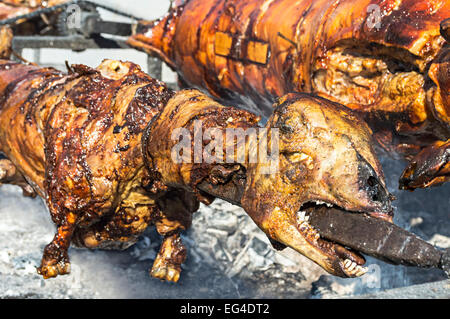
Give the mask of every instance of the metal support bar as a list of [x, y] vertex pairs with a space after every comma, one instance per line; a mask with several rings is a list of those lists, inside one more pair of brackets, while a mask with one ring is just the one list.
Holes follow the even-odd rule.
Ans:
[[118, 39], [112, 39], [100, 37], [86, 38], [82, 36], [18, 36], [13, 38], [13, 49], [17, 52], [24, 48], [30, 48], [34, 49], [43, 48], [50, 48], [69, 49], [75, 51], [83, 51], [87, 49], [98, 49], [102, 48], [107, 49], [128, 49], [129, 47], [124, 40]]
[[103, 34], [109, 34], [119, 36], [132, 36], [132, 31], [133, 25], [129, 23], [116, 22], [108, 21], [104, 21], [95, 16], [86, 19], [85, 23], [83, 27], [83, 33], [88, 35], [99, 34], [105, 33]]
[[147, 72], [151, 77], [162, 80], [162, 64], [161, 60], [155, 57], [149, 56], [148, 55], [147, 62], [148, 68]]

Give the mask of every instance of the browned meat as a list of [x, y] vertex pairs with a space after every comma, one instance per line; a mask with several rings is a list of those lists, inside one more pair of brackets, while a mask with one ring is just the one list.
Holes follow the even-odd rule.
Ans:
[[[57, 228], [55, 238], [45, 249], [39, 272], [46, 278], [69, 272], [70, 265], [67, 252], [70, 243], [89, 248], [128, 248], [150, 224], [154, 224], [164, 240], [151, 272], [154, 277], [177, 282], [186, 253], [178, 233], [191, 225], [191, 214], [198, 209], [199, 201], [209, 204], [215, 196], [242, 206], [277, 247], [289, 246], [308, 257], [334, 275], [352, 277], [365, 274], [364, 258], [355, 252], [322, 238], [309, 224], [302, 210], [324, 203], [349, 211], [366, 213], [378, 218], [392, 220], [391, 197], [386, 188], [381, 167], [372, 149], [371, 131], [366, 124], [345, 107], [321, 98], [303, 94], [290, 94], [281, 98], [275, 111], [264, 129], [257, 126], [259, 118], [250, 112], [219, 104], [197, 90], [174, 92], [144, 73], [133, 63], [106, 60], [96, 69], [74, 64], [70, 73], [0, 60], [0, 150], [8, 159], [0, 161], [0, 183], [14, 183], [23, 187], [26, 194], [31, 195], [34, 191], [45, 199]], [[229, 130], [234, 134], [249, 133], [249, 138], [226, 137]], [[264, 162], [264, 146], [275, 157]], [[179, 132], [188, 134], [180, 140]], [[196, 142], [195, 135], [200, 136], [200, 142]], [[201, 160], [197, 158], [199, 145]]]
[[195, 0], [177, 0], [167, 16], [160, 20], [141, 23], [140, 31], [128, 40], [131, 45], [160, 57], [180, 75], [182, 84], [205, 89], [216, 97], [234, 101], [239, 97], [243, 104], [249, 104], [249, 97], [255, 106], [269, 116], [276, 98], [290, 92], [311, 92], [343, 104], [363, 115], [374, 131], [375, 137], [385, 149], [403, 154], [411, 163], [401, 180], [401, 187], [407, 189], [436, 185], [449, 180], [448, 167], [449, 150], [444, 151], [447, 156], [429, 160], [441, 168], [423, 166], [421, 171], [414, 170], [415, 155], [436, 154], [435, 145], [450, 139], [450, 107], [449, 42], [449, 26], [450, 4], [448, 0], [428, 1], [406, 0]]

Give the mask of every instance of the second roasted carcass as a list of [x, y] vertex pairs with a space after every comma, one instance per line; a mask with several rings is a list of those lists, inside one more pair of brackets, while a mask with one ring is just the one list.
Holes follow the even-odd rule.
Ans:
[[438, 185], [450, 179], [450, 65], [449, 30], [450, 4], [448, 0], [426, 1], [406, 0], [177, 0], [165, 18], [151, 22], [142, 22], [136, 34], [128, 40], [131, 45], [160, 57], [180, 75], [180, 82], [187, 86], [203, 88], [218, 98], [235, 101], [239, 98], [243, 106], [252, 103], [269, 117], [276, 98], [290, 92], [311, 92], [340, 103], [360, 113], [371, 126], [380, 145], [389, 151], [403, 154], [410, 162], [400, 181], [401, 188], [408, 189]]
[[341, 105], [306, 94], [288, 94], [279, 99], [277, 107], [264, 128], [258, 126], [259, 117], [252, 113], [232, 107], [225, 107], [196, 90], [173, 91], [141, 71], [139, 67], [129, 62], [106, 60], [96, 69], [81, 65], [72, 65], [68, 73], [46, 68], [0, 60], [0, 152], [8, 158], [0, 160], [0, 182], [20, 185], [28, 196], [39, 195], [44, 198], [57, 229], [54, 239], [45, 248], [39, 272], [46, 278], [68, 273], [70, 269], [68, 250], [71, 243], [87, 248], [123, 249], [133, 245], [149, 225], [154, 224], [164, 239], [151, 271], [152, 276], [177, 282], [186, 252], [179, 233], [190, 226], [192, 215], [198, 208], [200, 201], [209, 204], [216, 196], [241, 205], [277, 248], [288, 246], [308, 257], [332, 274], [344, 277], [360, 276], [367, 271], [364, 258], [357, 252], [324, 238], [309, 224], [305, 211], [320, 205], [333, 205], [349, 213], [364, 213], [383, 220], [392, 220], [392, 197], [387, 190], [381, 167], [373, 151], [371, 132], [365, 122]]

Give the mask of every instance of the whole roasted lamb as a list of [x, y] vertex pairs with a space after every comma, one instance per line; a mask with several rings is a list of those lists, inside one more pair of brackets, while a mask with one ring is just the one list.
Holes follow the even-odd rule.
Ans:
[[57, 229], [54, 239], [45, 248], [39, 272], [46, 278], [68, 273], [70, 269], [68, 250], [71, 242], [81, 247], [124, 249], [135, 243], [149, 225], [154, 224], [164, 239], [151, 271], [152, 276], [177, 282], [186, 252], [179, 233], [188, 228], [200, 201], [209, 205], [215, 196], [241, 205], [277, 248], [288, 246], [303, 254], [334, 275], [346, 277], [360, 276], [367, 271], [364, 258], [357, 252], [324, 238], [308, 222], [304, 209], [326, 205], [350, 212], [364, 213], [380, 220], [392, 220], [391, 196], [387, 190], [381, 167], [373, 151], [371, 131], [364, 121], [343, 106], [325, 99], [305, 94], [289, 94], [282, 97], [265, 127], [258, 127], [259, 117], [247, 111], [221, 105], [197, 90], [172, 91], [164, 84], [145, 74], [134, 63], [106, 60], [95, 69], [82, 65], [72, 65], [67, 74], [53, 69], [0, 60], [0, 151], [7, 159], [0, 159], [0, 182], [20, 185], [28, 196], [39, 195], [45, 200]]

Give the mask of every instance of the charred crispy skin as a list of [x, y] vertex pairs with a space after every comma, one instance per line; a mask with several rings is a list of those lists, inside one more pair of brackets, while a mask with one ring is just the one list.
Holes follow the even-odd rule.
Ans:
[[[430, 1], [404, 0], [250, 0], [178, 0], [164, 19], [151, 22], [142, 22], [140, 31], [128, 40], [131, 45], [160, 57], [180, 75], [182, 83], [207, 90], [216, 97], [226, 100], [240, 100], [245, 105], [253, 101], [253, 110], [260, 110], [269, 117], [275, 98], [290, 92], [311, 92], [343, 104], [360, 113], [371, 126], [379, 143], [387, 150], [398, 152], [412, 162], [402, 178], [401, 187], [407, 189], [439, 184], [450, 179], [445, 169], [426, 168], [420, 173], [414, 170], [414, 163], [424, 158], [424, 153], [433, 156], [436, 143], [447, 142], [450, 137], [450, 106], [449, 43], [449, 26], [450, 2], [446, 0]], [[445, 167], [449, 162], [441, 162], [439, 166]]]
[[[371, 147], [371, 132], [367, 125], [347, 108], [324, 99], [304, 94], [290, 94], [280, 99], [277, 108], [266, 126], [267, 130], [257, 131], [256, 142], [268, 146], [275, 141], [271, 135], [279, 133], [279, 169], [268, 174], [261, 174], [266, 163], [250, 160], [256, 152], [252, 139], [228, 138], [223, 129], [256, 129], [259, 117], [247, 111], [221, 105], [197, 90], [186, 90], [175, 93], [160, 82], [151, 78], [132, 63], [106, 60], [97, 69], [75, 64], [69, 73], [0, 60], [0, 150], [8, 159], [0, 161], [0, 183], [14, 183], [36, 192], [45, 199], [57, 228], [55, 238], [45, 249], [39, 272], [46, 278], [68, 273], [70, 266], [67, 250], [71, 242], [87, 248], [126, 248], [133, 244], [148, 225], [154, 224], [164, 240], [151, 272], [154, 277], [177, 282], [186, 252], [178, 233], [191, 225], [191, 214], [199, 208], [199, 201], [209, 204], [217, 196], [243, 207], [276, 247], [290, 246], [314, 261], [332, 274], [345, 277], [364, 275], [363, 257], [339, 245], [322, 239], [301, 215], [303, 207], [323, 203], [337, 206], [348, 211], [365, 213], [388, 220], [392, 218], [391, 197], [386, 189], [383, 173]], [[215, 161], [195, 161], [194, 154], [183, 153], [184, 162], [174, 161], [173, 151], [178, 142], [176, 131], [182, 129], [194, 136], [199, 120], [202, 129], [217, 128], [225, 143], [214, 147]], [[230, 146], [236, 152], [231, 161], [225, 160]], [[237, 161], [238, 149], [244, 150], [244, 160]], [[211, 137], [202, 139], [204, 148], [210, 145]]]

